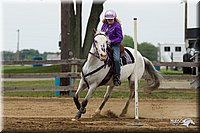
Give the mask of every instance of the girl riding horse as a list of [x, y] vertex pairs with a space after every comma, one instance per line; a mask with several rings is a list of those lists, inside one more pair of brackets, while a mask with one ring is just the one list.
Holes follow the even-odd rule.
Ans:
[[104, 31], [109, 38], [110, 40], [110, 44], [112, 48], [113, 52], [114, 67], [114, 71], [113, 82], [115, 86], [119, 86], [121, 84], [120, 77], [121, 68], [120, 63], [120, 48], [121, 42], [123, 39], [121, 24], [120, 24], [118, 19], [116, 18], [117, 16], [115, 11], [111, 10], [107, 10], [105, 13], [105, 17], [102, 22], [105, 23], [102, 26], [101, 31]]

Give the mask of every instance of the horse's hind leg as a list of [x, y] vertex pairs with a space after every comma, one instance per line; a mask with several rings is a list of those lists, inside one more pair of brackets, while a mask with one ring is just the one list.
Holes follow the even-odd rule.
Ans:
[[113, 91], [114, 86], [107, 86], [107, 90], [104, 96], [104, 98], [102, 102], [98, 108], [96, 109], [95, 114], [100, 114], [101, 111], [105, 104], [108, 100], [111, 95], [112, 89]]
[[128, 99], [120, 115], [120, 117], [124, 117], [128, 110], [129, 105], [134, 96], [134, 81], [131, 81], [129, 78], [129, 84], [130, 94]]

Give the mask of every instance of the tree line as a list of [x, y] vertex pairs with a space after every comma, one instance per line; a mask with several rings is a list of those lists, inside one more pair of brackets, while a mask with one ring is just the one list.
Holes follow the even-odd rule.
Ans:
[[[143, 43], [138, 43], [138, 51], [140, 51], [142, 55], [146, 57], [150, 60], [153, 61], [157, 61], [158, 53], [158, 47], [156, 47], [152, 44], [148, 42], [141, 42]], [[125, 47], [126, 46], [134, 48], [134, 42], [132, 37], [131, 36], [125, 35], [123, 40], [122, 43]]]
[[[47, 55], [50, 54], [60, 54], [60, 52], [47, 52], [41, 53], [37, 50], [33, 49], [22, 49], [24, 50], [20, 50], [19, 53], [19, 59], [22, 60], [31, 60], [35, 57], [40, 57], [44, 60], [48, 59], [47, 58]], [[8, 51], [3, 51], [1, 52], [2, 58], [2, 60], [7, 61], [12, 61], [16, 60], [17, 54], [16, 52]]]
[[[142, 55], [146, 57], [152, 61], [156, 61], [157, 59], [157, 50], [159, 49], [152, 44], [147, 42], [143, 42], [139, 44], [138, 45], [138, 49], [141, 53]], [[43, 60], [46, 60], [48, 54], [60, 54], [60, 52], [47, 52], [41, 53], [37, 50], [33, 49], [24, 49], [19, 51], [20, 53], [20, 60], [32, 60], [34, 56], [35, 57], [42, 57]], [[1, 55], [3, 60], [8, 61], [16, 60], [17, 55], [16, 52], [8, 51], [2, 51]], [[133, 49], [134, 43], [133, 38], [131, 36], [125, 35], [123, 40], [122, 43], [125, 46], [132, 47]]]

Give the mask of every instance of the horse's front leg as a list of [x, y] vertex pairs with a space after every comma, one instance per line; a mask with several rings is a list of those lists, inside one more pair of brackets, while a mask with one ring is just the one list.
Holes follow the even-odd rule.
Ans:
[[75, 104], [78, 110], [80, 109], [81, 105], [78, 99], [78, 97], [81, 91], [85, 89], [87, 86], [82, 78], [79, 83], [78, 89], [77, 90], [73, 98]]
[[86, 96], [82, 102], [81, 106], [75, 117], [75, 119], [78, 119], [82, 117], [80, 116], [86, 112], [86, 107], [89, 100], [92, 96], [97, 86], [95, 85], [90, 85], [90, 87]]
[[102, 102], [98, 108], [96, 109], [95, 114], [96, 115], [101, 113], [101, 111], [108, 100], [111, 95], [112, 89], [113, 91], [114, 86], [113, 85], [111, 86], [107, 86], [107, 90], [104, 96], [104, 98]]

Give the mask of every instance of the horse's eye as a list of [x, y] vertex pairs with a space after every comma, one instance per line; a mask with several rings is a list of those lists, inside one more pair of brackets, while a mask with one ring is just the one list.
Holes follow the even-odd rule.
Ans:
[[110, 44], [110, 40], [109, 42], [107, 39], [106, 44]]
[[94, 43], [97, 43], [96, 39], [95, 41], [94, 39]]

